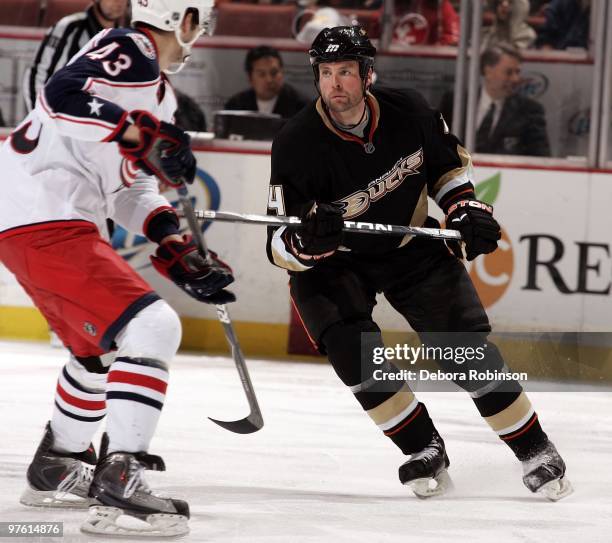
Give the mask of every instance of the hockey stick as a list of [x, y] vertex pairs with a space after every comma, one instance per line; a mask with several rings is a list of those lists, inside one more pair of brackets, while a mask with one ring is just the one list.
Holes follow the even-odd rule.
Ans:
[[[364, 222], [344, 221], [344, 232], [357, 232], [367, 234], [390, 235], [424, 237], [439, 239], [462, 240], [460, 231], [454, 230], [407, 226]], [[208, 210], [195, 210], [193, 214], [200, 220], [264, 225], [271, 226], [295, 226], [301, 224], [300, 218], [293, 216], [272, 216]]]
[[[236, 433], [245, 434], [256, 432], [262, 428], [264, 424], [263, 418], [241, 349], [225, 304], [215, 305], [218, 319], [223, 325], [225, 335], [228, 343], [248, 401], [250, 412], [246, 418], [235, 421], [222, 421], [208, 417], [211, 421], [228, 430]], [[196, 215], [191, 203], [186, 185], [182, 184], [177, 189], [182, 210], [182, 214], [186, 219], [201, 256], [208, 260], [208, 253]]]

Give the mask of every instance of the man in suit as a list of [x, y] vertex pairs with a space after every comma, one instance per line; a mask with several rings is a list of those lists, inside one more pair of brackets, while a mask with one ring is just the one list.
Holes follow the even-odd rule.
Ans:
[[251, 87], [231, 97], [225, 105], [225, 110], [244, 110], [278, 114], [285, 118], [290, 118], [298, 112], [309, 102], [303, 97], [291, 86], [284, 82], [282, 58], [277, 50], [271, 47], [263, 45], [249, 50], [245, 60], [245, 67]]
[[[517, 50], [506, 44], [499, 44], [485, 50], [481, 56], [480, 65], [483, 81], [476, 113], [476, 152], [482, 153], [537, 156], [550, 156], [551, 152], [546, 127], [544, 107], [534, 100], [519, 94], [518, 89], [521, 82], [521, 71], [522, 57]], [[443, 100], [441, 110], [446, 120], [452, 119], [452, 96], [447, 95]]]

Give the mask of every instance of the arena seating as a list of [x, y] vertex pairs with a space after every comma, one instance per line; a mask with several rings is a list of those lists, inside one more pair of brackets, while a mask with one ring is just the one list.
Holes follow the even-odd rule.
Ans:
[[291, 32], [292, 22], [297, 10], [296, 5], [262, 5], [224, 2], [218, 5], [218, 16], [216, 30], [216, 35], [235, 36], [252, 36], [272, 38], [292, 38]]
[[[273, 38], [292, 38], [292, 25], [299, 8], [294, 4], [278, 5], [258, 4], [253, 0], [217, 0], [218, 14], [216, 35]], [[84, 10], [92, 0], [0, 0], [0, 25], [31, 26], [49, 27], [66, 15]], [[370, 37], [379, 39], [381, 32], [381, 10], [338, 9], [344, 15], [355, 16], [359, 22], [367, 28]], [[532, 16], [526, 21], [537, 29], [545, 22], [543, 16]], [[493, 16], [491, 12], [485, 11], [482, 22], [486, 26], [492, 24]], [[300, 21], [300, 27], [312, 17], [307, 13]]]
[[42, 22], [42, 27], [48, 27], [53, 25], [60, 19], [67, 15], [85, 10], [90, 4], [90, 0], [47, 0], [47, 6], [44, 12], [44, 16]]
[[[275, 38], [292, 38], [292, 21], [298, 12], [296, 5], [262, 5], [246, 3], [223, 2], [218, 5], [217, 35], [238, 36], [251, 36]], [[349, 16], [354, 15], [367, 29], [370, 37], [377, 39], [380, 35], [380, 10], [347, 10], [341, 8], [340, 12]], [[299, 23], [303, 25], [310, 19], [312, 15], [306, 14]]]
[[[531, 15], [526, 18], [526, 23], [533, 28], [537, 30], [543, 26], [545, 22], [545, 15]], [[483, 26], [489, 26], [493, 24], [494, 20], [494, 13], [486, 9], [483, 13]]]
[[0, 0], [0, 24], [4, 25], [25, 26], [38, 26], [40, 23], [40, 4], [41, 0]]
[[[380, 10], [348, 9], [337, 9], [340, 13], [350, 18], [354, 18], [359, 22], [361, 26], [365, 27], [369, 37], [375, 39], [379, 38], [381, 34], [381, 27], [380, 23], [382, 14]], [[312, 17], [312, 13], [308, 13], [303, 16], [299, 22], [299, 27], [302, 28]]]

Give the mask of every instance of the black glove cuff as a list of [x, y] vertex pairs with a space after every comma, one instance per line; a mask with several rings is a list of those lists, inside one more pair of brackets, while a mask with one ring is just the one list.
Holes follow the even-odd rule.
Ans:
[[454, 204], [462, 200], [476, 200], [476, 197], [472, 183], [468, 183], [450, 190], [440, 199], [439, 204], [440, 208], [444, 211], [445, 215], [448, 215], [450, 207]]
[[492, 218], [493, 214], [493, 206], [485, 203], [478, 200], [472, 199], [471, 200], [461, 199], [450, 206], [447, 213], [449, 217], [455, 213], [464, 212], [473, 215], [487, 216]]
[[147, 219], [143, 228], [146, 237], [152, 241], [158, 244], [167, 236], [175, 234], [180, 234], [179, 225], [179, 220], [173, 209], [167, 208], [161, 208], [153, 212]]

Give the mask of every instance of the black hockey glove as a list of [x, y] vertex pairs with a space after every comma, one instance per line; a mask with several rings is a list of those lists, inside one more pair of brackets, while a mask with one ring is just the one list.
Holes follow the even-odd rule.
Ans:
[[334, 205], [310, 201], [302, 207], [300, 217], [303, 223], [297, 229], [290, 232], [289, 244], [295, 256], [304, 261], [318, 260], [332, 255], [343, 241], [343, 228], [344, 224], [342, 210]]
[[196, 245], [190, 236], [183, 236], [183, 242], [173, 241], [163, 243], [157, 248], [155, 256], [151, 256], [152, 263], [157, 271], [171, 280], [189, 295], [199, 301], [214, 304], [226, 304], [236, 300], [234, 294], [223, 289], [234, 281], [231, 268], [224, 262], [218, 258], [215, 252], [209, 250], [209, 260], [204, 259], [199, 253]]
[[493, 207], [477, 200], [462, 200], [451, 205], [448, 211], [446, 222], [448, 228], [460, 231], [466, 248], [466, 256], [468, 261], [475, 259], [478, 255], [491, 253], [498, 247], [497, 243], [501, 236], [501, 230], [499, 224], [493, 217]]
[[119, 149], [123, 157], [132, 162], [140, 169], [149, 175], [154, 175], [164, 184], [171, 187], [177, 187], [184, 183], [192, 183], [195, 177], [196, 169], [196, 161], [191, 148], [189, 135], [174, 125], [159, 120], [153, 115], [145, 111], [135, 110], [129, 114], [134, 124], [139, 130], [140, 139], [138, 143], [119, 141]]

